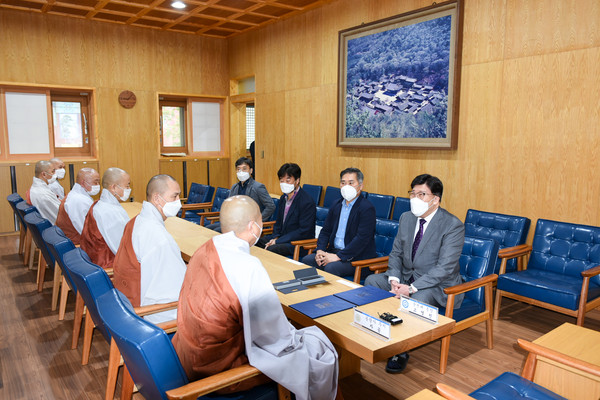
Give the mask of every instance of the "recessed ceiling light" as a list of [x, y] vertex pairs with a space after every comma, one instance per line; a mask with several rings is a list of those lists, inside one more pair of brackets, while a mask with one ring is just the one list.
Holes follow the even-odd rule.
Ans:
[[186, 4], [185, 4], [181, 1], [175, 1], [170, 5], [173, 7], [178, 9], [182, 9], [186, 8]]

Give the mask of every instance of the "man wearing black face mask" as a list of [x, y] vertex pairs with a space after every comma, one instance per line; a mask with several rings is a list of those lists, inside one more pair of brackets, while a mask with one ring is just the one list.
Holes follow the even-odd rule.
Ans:
[[[423, 173], [412, 180], [410, 193], [411, 211], [405, 213], [400, 217], [398, 233], [389, 256], [388, 269], [385, 273], [371, 275], [366, 279], [365, 284], [391, 291], [398, 297], [405, 295], [437, 307], [446, 307], [447, 297], [443, 289], [462, 283], [459, 260], [464, 242], [464, 225], [459, 219], [440, 207], [443, 190], [442, 182], [436, 177]], [[408, 360], [408, 352], [389, 358], [386, 372], [398, 373], [403, 371]], [[455, 308], [459, 308], [465, 294], [456, 295]]]
[[330, 273], [340, 276], [353, 275], [355, 269], [350, 262], [377, 257], [374, 239], [376, 221], [376, 214], [374, 206], [365, 198], [361, 195], [364, 177], [362, 172], [356, 168], [346, 168], [340, 174], [340, 183], [342, 198], [335, 202], [330, 208], [323, 227], [319, 234], [316, 252], [306, 256], [302, 259], [303, 263], [322, 269]]

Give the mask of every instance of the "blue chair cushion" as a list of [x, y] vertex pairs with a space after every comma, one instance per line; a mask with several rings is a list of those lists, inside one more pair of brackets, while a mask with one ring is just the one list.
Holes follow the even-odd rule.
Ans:
[[323, 226], [328, 214], [328, 209], [323, 207], [317, 206], [316, 209], [316, 225]]
[[[498, 278], [497, 288], [501, 290], [573, 310], [578, 309], [580, 299], [580, 295], [583, 279], [557, 273], [542, 270], [528, 269], [527, 270], [514, 272], [502, 275]], [[600, 296], [600, 286], [591, 282], [589, 287], [588, 296], [588, 301]]]
[[565, 398], [554, 393], [549, 390], [518, 375], [511, 372], [506, 372], [501, 375], [480, 388], [471, 393], [470, 396], [478, 400], [499, 400], [523, 398], [541, 400], [566, 400]]

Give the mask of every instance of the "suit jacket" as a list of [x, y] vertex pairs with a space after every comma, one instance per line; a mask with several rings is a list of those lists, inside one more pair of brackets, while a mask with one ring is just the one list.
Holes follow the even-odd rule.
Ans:
[[[434, 289], [434, 297], [439, 304], [446, 306], [447, 296], [442, 289], [462, 283], [459, 261], [464, 243], [464, 225], [459, 219], [442, 208], [439, 208], [429, 223], [413, 260], [411, 260], [413, 242], [416, 231], [417, 218], [410, 211], [402, 214], [400, 218], [398, 233], [395, 239], [389, 258], [388, 269], [385, 275], [397, 277], [401, 283], [407, 283], [412, 274], [414, 280], [413, 284], [418, 290], [425, 289]], [[456, 297], [455, 308], [460, 307], [464, 294]]]
[[297, 240], [309, 239], [314, 238], [316, 219], [316, 204], [310, 195], [300, 187], [289, 209], [287, 217], [284, 224], [283, 219], [286, 202], [286, 194], [281, 196], [279, 202], [278, 215], [274, 226], [272, 238], [277, 238], [277, 244], [282, 244]]
[[[258, 204], [261, 211], [263, 221], [268, 221], [275, 210], [275, 205], [264, 184], [257, 182], [253, 178], [249, 178], [246, 189], [245, 194], [253, 199]], [[230, 193], [230, 197], [233, 196], [238, 195], [241, 188], [241, 182], [238, 182], [231, 187]]]
[[[348, 262], [377, 257], [374, 237], [376, 224], [376, 214], [374, 205], [361, 195], [359, 195], [351, 209], [346, 228], [344, 239], [345, 248], [336, 253], [342, 262]], [[330, 251], [334, 249], [334, 243], [339, 224], [340, 217], [342, 206], [345, 201], [343, 198], [336, 201], [330, 208], [317, 242], [317, 250]]]

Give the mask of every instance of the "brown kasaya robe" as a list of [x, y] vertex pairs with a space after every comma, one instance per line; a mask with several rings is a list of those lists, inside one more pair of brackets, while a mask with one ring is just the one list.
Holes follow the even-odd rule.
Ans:
[[90, 208], [86, 217], [80, 240], [80, 246], [89, 256], [92, 262], [104, 268], [112, 268], [115, 256], [112, 252], [99, 230], [93, 214], [93, 209], [98, 202], [96, 199]]

